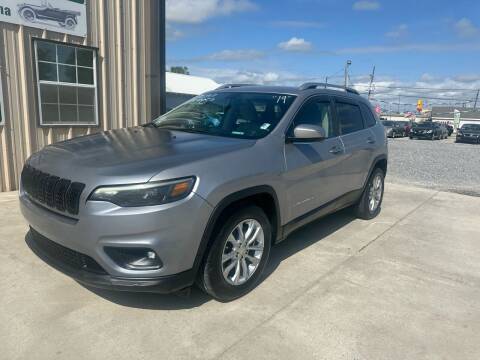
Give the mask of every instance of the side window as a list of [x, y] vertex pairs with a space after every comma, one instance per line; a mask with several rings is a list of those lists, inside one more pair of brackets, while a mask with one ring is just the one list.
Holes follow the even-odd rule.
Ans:
[[362, 103], [360, 103], [360, 106], [362, 110], [364, 117], [365, 118], [367, 127], [371, 127], [375, 125], [376, 123], [376, 119], [370, 107]]
[[364, 127], [363, 120], [359, 106], [347, 103], [337, 102], [336, 105], [338, 121], [339, 121], [340, 133], [342, 135], [350, 134], [351, 133], [362, 130]]
[[331, 137], [335, 136], [335, 129], [334, 131], [332, 112], [331, 103], [327, 101], [312, 100], [303, 105], [303, 106], [297, 115], [294, 121], [291, 131], [293, 131], [293, 127], [304, 124], [307, 124], [321, 126], [325, 130], [327, 137]]

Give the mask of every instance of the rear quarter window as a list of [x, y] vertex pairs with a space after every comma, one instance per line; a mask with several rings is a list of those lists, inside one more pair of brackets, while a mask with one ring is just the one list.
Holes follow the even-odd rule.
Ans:
[[360, 102], [360, 107], [362, 111], [364, 118], [366, 122], [366, 126], [369, 127], [376, 125], [377, 121], [376, 117], [375, 116], [371, 107], [365, 104], [361, 103]]

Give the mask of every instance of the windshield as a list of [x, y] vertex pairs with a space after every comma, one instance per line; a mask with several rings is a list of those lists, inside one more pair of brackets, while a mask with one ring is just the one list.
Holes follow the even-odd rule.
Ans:
[[414, 124], [414, 127], [424, 127], [429, 128], [433, 127], [433, 123], [431, 122], [426, 122], [422, 123]]
[[464, 125], [460, 128], [463, 130], [473, 130], [480, 131], [480, 125], [478, 124], [467, 124], [469, 125]]
[[155, 127], [221, 136], [251, 139], [257, 139], [266, 136], [275, 128], [295, 99], [295, 96], [291, 95], [260, 93], [218, 92], [211, 92], [194, 98], [153, 121]]

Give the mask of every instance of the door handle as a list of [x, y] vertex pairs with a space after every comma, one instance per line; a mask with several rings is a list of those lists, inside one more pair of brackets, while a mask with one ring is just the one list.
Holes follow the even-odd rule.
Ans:
[[371, 137], [370, 137], [368, 138], [367, 139], [367, 143], [370, 144], [375, 144], [375, 140]]
[[335, 146], [333, 147], [328, 151], [332, 154], [338, 154], [344, 151], [343, 150], [342, 148], [338, 146]]

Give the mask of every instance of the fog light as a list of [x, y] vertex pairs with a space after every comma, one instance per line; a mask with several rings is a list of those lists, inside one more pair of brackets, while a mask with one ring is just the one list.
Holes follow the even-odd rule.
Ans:
[[160, 259], [156, 253], [152, 250], [147, 248], [127, 248], [109, 247], [105, 247], [105, 251], [110, 258], [117, 264], [122, 267], [131, 270], [153, 270], [160, 269], [163, 265]]

